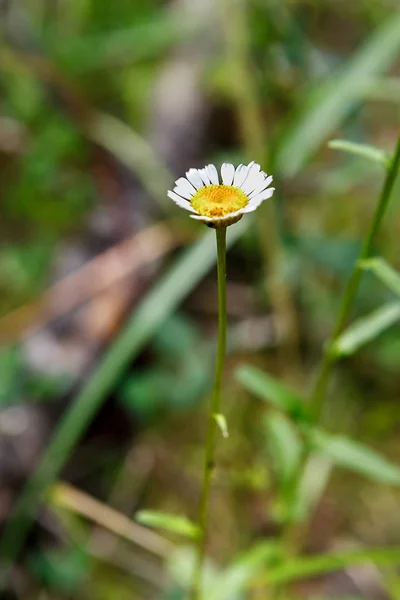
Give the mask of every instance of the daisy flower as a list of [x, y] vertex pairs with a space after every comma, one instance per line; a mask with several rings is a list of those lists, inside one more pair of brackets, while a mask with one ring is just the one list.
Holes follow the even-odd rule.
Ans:
[[273, 195], [274, 189], [269, 187], [273, 178], [262, 171], [259, 164], [253, 161], [246, 165], [240, 164], [236, 169], [232, 164], [224, 163], [221, 168], [221, 182], [216, 168], [212, 163], [201, 169], [191, 169], [186, 173], [186, 177], [182, 177], [177, 180], [173, 191], [168, 191], [168, 196], [180, 207], [192, 213], [191, 217], [205, 223], [209, 226], [215, 228], [227, 227], [241, 219], [244, 214], [256, 210], [261, 203]]

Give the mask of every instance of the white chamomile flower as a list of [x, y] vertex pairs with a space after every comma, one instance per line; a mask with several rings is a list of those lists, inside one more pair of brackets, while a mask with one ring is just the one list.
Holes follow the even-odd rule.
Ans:
[[177, 180], [173, 191], [168, 191], [168, 196], [179, 206], [192, 213], [191, 217], [205, 223], [209, 226], [216, 228], [225, 227], [234, 223], [241, 219], [244, 214], [256, 210], [261, 203], [273, 195], [274, 189], [269, 187], [273, 178], [262, 171], [259, 164], [252, 162], [247, 165], [239, 165], [236, 169], [232, 164], [224, 163], [221, 168], [221, 183], [220, 183], [217, 169], [212, 163], [201, 169], [190, 169], [186, 174], [186, 178], [182, 177]]

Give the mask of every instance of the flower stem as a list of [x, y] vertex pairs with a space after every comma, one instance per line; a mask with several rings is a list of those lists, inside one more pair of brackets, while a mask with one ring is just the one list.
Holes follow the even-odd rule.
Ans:
[[203, 471], [203, 482], [200, 501], [198, 523], [199, 533], [197, 551], [195, 559], [191, 596], [192, 600], [200, 600], [202, 596], [201, 588], [206, 546], [210, 491], [213, 471], [217, 428], [216, 416], [220, 411], [221, 386], [224, 362], [226, 351], [226, 227], [216, 228], [218, 283], [218, 316], [219, 322], [217, 355], [216, 357], [214, 385], [210, 405]]

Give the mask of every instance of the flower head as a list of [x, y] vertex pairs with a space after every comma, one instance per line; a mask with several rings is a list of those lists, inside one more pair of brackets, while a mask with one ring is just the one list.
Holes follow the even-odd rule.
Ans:
[[179, 206], [192, 213], [191, 217], [201, 221], [214, 228], [225, 227], [234, 223], [241, 219], [244, 214], [254, 211], [263, 201], [273, 196], [274, 188], [269, 188], [273, 178], [262, 171], [259, 164], [252, 162], [247, 165], [239, 165], [236, 169], [232, 164], [224, 163], [221, 168], [221, 183], [220, 183], [217, 169], [212, 163], [201, 169], [190, 169], [186, 174], [186, 178], [182, 177], [177, 180], [173, 191], [168, 191], [168, 196]]

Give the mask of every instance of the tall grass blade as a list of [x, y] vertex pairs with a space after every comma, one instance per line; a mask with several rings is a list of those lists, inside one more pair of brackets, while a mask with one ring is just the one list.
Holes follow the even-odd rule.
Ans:
[[324, 83], [319, 82], [309, 94], [300, 110], [300, 115], [290, 123], [277, 148], [276, 163], [282, 173], [287, 176], [294, 176], [302, 167], [329, 135], [333, 133], [354, 108], [355, 104], [359, 101], [370, 84], [372, 78], [383, 74], [391, 65], [398, 55], [400, 47], [400, 13], [394, 14], [376, 30], [365, 44], [354, 54], [352, 58]]

